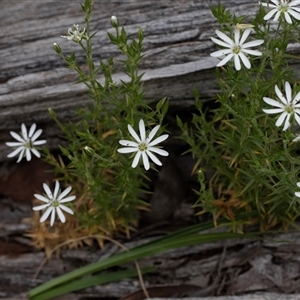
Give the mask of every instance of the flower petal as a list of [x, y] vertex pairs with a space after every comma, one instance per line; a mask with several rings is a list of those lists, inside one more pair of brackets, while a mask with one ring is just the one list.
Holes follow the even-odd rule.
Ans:
[[7, 157], [13, 157], [17, 155], [20, 151], [24, 150], [24, 148], [25, 147], [21, 146], [19, 147], [12, 152], [7, 155]]
[[36, 128], [36, 124], [35, 123], [31, 125], [28, 136], [30, 139], [34, 133]]
[[281, 126], [288, 115], [287, 112], [283, 112], [279, 117], [276, 122], [275, 125], [279, 127], [280, 126]]
[[217, 64], [217, 67], [220, 67], [224, 65], [229, 61], [231, 60], [234, 55], [232, 54], [234, 53], [232, 53], [228, 55]]
[[124, 146], [134, 147], [138, 147], [139, 145], [139, 144], [133, 141], [125, 140], [120, 140], [119, 143]]
[[163, 134], [165, 135], [162, 135], [157, 138], [148, 144], [148, 146], [154, 146], [166, 140], [169, 136], [168, 134]]
[[23, 146], [23, 142], [6, 142], [5, 144], [10, 147], [16, 147]]
[[43, 205], [36, 206], [32, 208], [34, 211], [42, 210], [50, 206], [48, 205], [50, 204], [41, 204]]
[[276, 94], [278, 97], [282, 102], [282, 104], [283, 102], [286, 106], [288, 103], [284, 96], [283, 95], [283, 94], [280, 90], [276, 84], [275, 86], [275, 90]]
[[56, 206], [56, 211], [61, 222], [64, 223], [65, 223], [66, 219], [64, 215], [59, 206], [57, 208]]
[[142, 151], [141, 153], [142, 155], [143, 163], [145, 170], [149, 170], [150, 166], [149, 160], [147, 155], [145, 151]]
[[147, 136], [146, 141], [147, 144], [151, 142], [152, 139], [156, 134], [160, 127], [160, 125], [156, 125], [151, 131], [149, 135]]
[[144, 121], [141, 119], [139, 122], [139, 126], [140, 138], [142, 142], [144, 142], [146, 137], [145, 126]]
[[233, 44], [231, 45], [232, 44], [228, 44], [220, 40], [213, 37], [211, 37], [211, 39], [214, 43], [218, 45], [226, 48], [230, 48], [231, 49]]
[[63, 199], [67, 194], [69, 194], [72, 189], [72, 187], [71, 186], [67, 187], [59, 196], [58, 194], [57, 200], [59, 201]]
[[245, 54], [241, 52], [240, 51], [239, 56], [241, 59], [246, 68], [249, 69], [251, 68], [251, 65], [249, 60], [245, 55]]
[[52, 211], [51, 215], [50, 226], [53, 226], [55, 219], [55, 209], [56, 208], [52, 207]]
[[30, 149], [26, 148], [25, 152], [26, 156], [26, 160], [29, 161], [30, 161], [32, 157]]
[[38, 152], [35, 148], [31, 148], [31, 152], [37, 157], [40, 158], [41, 156], [39, 152], [39, 150]]
[[56, 179], [55, 184], [55, 186], [53, 195], [53, 199], [57, 199], [59, 191], [60, 185], [58, 181]]
[[162, 156], [168, 156], [169, 154], [168, 152], [162, 149], [154, 147], [148, 147], [147, 151], [148, 150], [152, 152], [154, 152]]
[[50, 200], [44, 196], [39, 194], [34, 194], [34, 197], [39, 200], [44, 202], [48, 203], [52, 200]]
[[50, 213], [55, 209], [51, 206], [50, 205], [41, 217], [39, 221], [42, 222], [43, 222], [47, 219], [50, 214]]
[[289, 82], [285, 82], [285, 88], [287, 103], [291, 103], [292, 101], [292, 94], [291, 87]]
[[70, 208], [64, 205], [60, 205], [60, 208], [68, 213], [73, 215], [74, 213]]
[[27, 141], [28, 136], [27, 135], [27, 129], [24, 123], [22, 123], [21, 128], [22, 135], [25, 141], [26, 139]]
[[247, 28], [244, 32], [239, 43], [239, 44], [245, 46], [243, 45], [245, 41], [248, 37], [250, 34], [252, 30], [251, 28]]
[[146, 152], [147, 154], [153, 162], [157, 165], [162, 166], [162, 164], [160, 160], [153, 154], [148, 150]]
[[11, 136], [15, 139], [23, 144], [24, 144], [25, 141], [24, 140], [20, 135], [12, 131], [10, 131]]
[[60, 203], [64, 203], [72, 201], [76, 199], [76, 197], [77, 196], [73, 195], [62, 199], [61, 201], [60, 199]]
[[134, 148], [121, 148], [117, 149], [117, 152], [122, 153], [131, 153], [139, 151], [138, 147]]
[[226, 47], [230, 46], [228, 47], [232, 47], [234, 44], [233, 40], [222, 32], [218, 30], [215, 30], [215, 32], [219, 38], [228, 44], [228, 46], [226, 46]]
[[44, 183], [43, 184], [43, 188], [49, 199], [50, 200], [54, 199], [53, 198], [52, 192], [51, 191], [48, 185]]
[[139, 143], [141, 143], [141, 140], [140, 139], [134, 130], [131, 126], [131, 125], [128, 124], [128, 130], [132, 137]]
[[234, 57], [234, 64], [235, 68], [237, 71], [241, 70], [241, 67], [239, 55], [235, 54]]
[[140, 157], [142, 153], [141, 151], [138, 151], [135, 156], [132, 163], [132, 168], [135, 168], [137, 165], [139, 161]]
[[210, 56], [214, 57], [218, 57], [226, 55], [232, 53], [232, 49], [221, 49], [223, 50], [219, 50], [211, 53]]
[[31, 137], [31, 140], [34, 141], [42, 134], [42, 129], [40, 129], [36, 131], [33, 136], [31, 136], [29, 134], [29, 139]]

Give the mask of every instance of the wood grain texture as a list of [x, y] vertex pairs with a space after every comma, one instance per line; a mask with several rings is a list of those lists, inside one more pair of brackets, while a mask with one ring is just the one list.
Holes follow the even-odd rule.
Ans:
[[[77, 74], [66, 68], [64, 63], [52, 48], [54, 42], [59, 43], [65, 54], [75, 52], [80, 62], [84, 63], [84, 57], [77, 44], [60, 37], [73, 24], [83, 24], [84, 18], [78, 1], [42, 1], [2, 1], [0, 15], [1, 21], [0, 44], [0, 160], [4, 159], [10, 150], [3, 142], [10, 140], [9, 130], [19, 131], [20, 125], [24, 121], [28, 126], [35, 121], [45, 132], [50, 148], [56, 148], [59, 142], [58, 131], [49, 117], [47, 109], [50, 107], [56, 110], [61, 121], [71, 120], [75, 107], [88, 105], [91, 101], [86, 94], [86, 87], [80, 84], [74, 85]], [[145, 35], [144, 49], [146, 55], [141, 64], [141, 72], [145, 72], [144, 80], [147, 101], [156, 101], [165, 96], [169, 98], [173, 107], [193, 105], [192, 88], [200, 90], [203, 100], [215, 96], [214, 73], [215, 59], [208, 55], [215, 47], [209, 39], [217, 25], [210, 11], [210, 5], [216, 5], [219, 0], [205, 1], [201, 0], [149, 1], [134, 1], [116, 2], [95, 0], [91, 29], [97, 32], [94, 42], [94, 61], [104, 60], [110, 57], [120, 58], [119, 54], [114, 46], [109, 43], [107, 31], [111, 30], [110, 19], [111, 15], [116, 15], [127, 30], [129, 37], [133, 37], [141, 26]], [[233, 7], [237, 15], [248, 14], [250, 19], [258, 9], [257, 3], [241, 0], [226, 1], [226, 6]], [[127, 79], [120, 69], [115, 75], [115, 80]]]

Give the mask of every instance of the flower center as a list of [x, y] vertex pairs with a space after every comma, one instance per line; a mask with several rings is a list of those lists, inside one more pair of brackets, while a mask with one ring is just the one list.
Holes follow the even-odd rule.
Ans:
[[293, 106], [288, 105], [285, 107], [285, 111], [289, 114], [291, 114], [295, 111], [294, 110]]
[[288, 12], [289, 7], [287, 2], [282, 2], [278, 7], [278, 9], [281, 13]]
[[238, 45], [235, 45], [232, 50], [233, 53], [235, 54], [239, 54], [241, 49], [242, 48]]
[[53, 202], [51, 203], [53, 207], [58, 207], [59, 205], [59, 201], [55, 199], [51, 201]]
[[146, 151], [147, 149], [147, 145], [145, 143], [141, 143], [141, 145], [140, 143], [138, 147], [140, 151]]
[[24, 147], [28, 149], [32, 149], [33, 147], [31, 139], [29, 139], [31, 138], [27, 139], [24, 145]]

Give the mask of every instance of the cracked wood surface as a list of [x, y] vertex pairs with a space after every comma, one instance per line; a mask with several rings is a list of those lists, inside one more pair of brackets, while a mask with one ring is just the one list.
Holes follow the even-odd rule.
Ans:
[[[9, 151], [3, 142], [10, 139], [9, 130], [19, 131], [20, 125], [24, 121], [28, 126], [35, 121], [45, 132], [50, 148], [56, 148], [59, 141], [57, 128], [53, 124], [48, 114], [48, 107], [55, 109], [61, 121], [66, 122], [71, 119], [75, 107], [88, 105], [91, 101], [86, 94], [86, 88], [81, 84], [73, 85], [77, 75], [71, 70], [66, 69], [64, 63], [52, 48], [54, 42], [59, 43], [66, 54], [75, 51], [80, 62], [84, 64], [84, 57], [77, 44], [60, 38], [73, 23], [83, 25], [84, 17], [79, 4], [82, 1], [46, 1], [40, 2], [15, 0], [1, 2], [0, 61], [0, 160], [4, 160]], [[210, 39], [217, 25], [210, 11], [210, 5], [218, 4], [218, 0], [206, 1], [202, 0], [146, 1], [114, 2], [95, 0], [91, 24], [91, 31], [98, 31], [94, 41], [94, 61], [104, 60], [112, 56], [119, 60], [120, 56], [115, 47], [108, 42], [107, 31], [111, 30], [110, 19], [111, 15], [116, 15], [127, 30], [129, 37], [133, 37], [141, 26], [145, 36], [144, 46], [145, 56], [141, 64], [141, 72], [145, 72], [144, 78], [146, 97], [149, 102], [159, 100], [165, 96], [169, 98], [173, 107], [187, 107], [194, 104], [192, 89], [197, 88], [201, 93], [201, 99], [213, 98], [216, 91], [213, 78], [216, 59], [209, 56], [210, 52], [216, 49]], [[248, 14], [250, 19], [258, 10], [257, 3], [252, 3], [246, 0], [231, 0], [225, 2], [228, 8], [232, 7], [237, 15]], [[119, 70], [115, 75], [115, 81], [126, 80], [126, 76]]]

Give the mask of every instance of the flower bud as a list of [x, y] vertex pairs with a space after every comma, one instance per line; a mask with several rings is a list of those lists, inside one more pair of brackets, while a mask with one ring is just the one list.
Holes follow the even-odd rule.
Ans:
[[119, 22], [117, 17], [115, 16], [111, 16], [111, 23], [113, 27], [118, 27], [119, 26]]
[[62, 53], [62, 49], [61, 48], [57, 43], [53, 43], [53, 47], [56, 53], [61, 54]]

